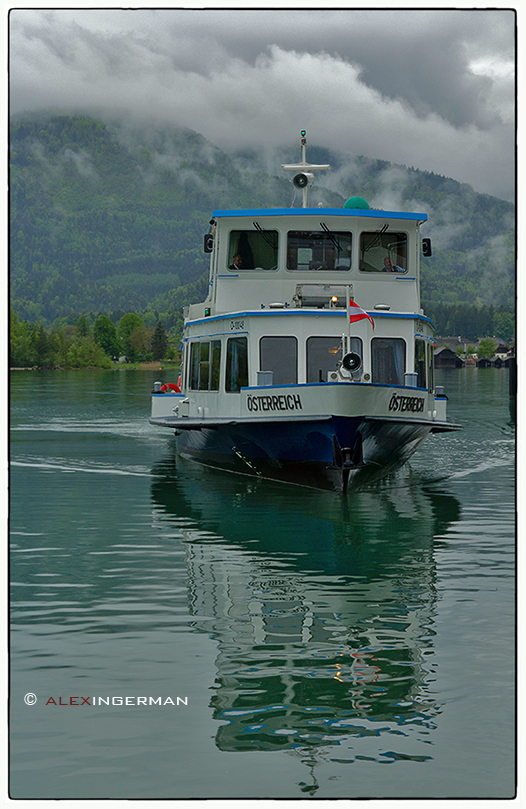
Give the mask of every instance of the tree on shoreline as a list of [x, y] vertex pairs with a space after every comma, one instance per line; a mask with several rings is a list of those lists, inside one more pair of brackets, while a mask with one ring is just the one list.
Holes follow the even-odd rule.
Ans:
[[477, 349], [477, 355], [479, 359], [484, 358], [491, 359], [495, 354], [498, 345], [496, 340], [489, 338], [483, 338], [479, 343]]
[[93, 327], [93, 336], [95, 341], [101, 346], [105, 353], [112, 357], [117, 357], [119, 353], [119, 345], [117, 339], [117, 331], [114, 324], [107, 315], [100, 315], [95, 321]]
[[120, 350], [126, 356], [128, 360], [134, 361], [136, 352], [135, 347], [131, 344], [130, 339], [135, 329], [145, 326], [143, 319], [137, 314], [129, 312], [125, 314], [120, 318], [117, 329], [117, 338], [121, 347]]
[[[88, 334], [82, 334], [75, 327], [64, 327], [47, 332], [42, 321], [32, 324], [19, 320], [17, 313], [11, 309], [10, 316], [10, 367], [25, 367], [46, 369], [92, 367], [111, 368], [111, 360], [100, 345]], [[85, 323], [80, 331], [86, 332]]]
[[154, 360], [161, 360], [166, 356], [169, 344], [168, 337], [164, 328], [161, 320], [159, 320], [155, 329], [151, 342], [151, 350]]
[[77, 318], [75, 326], [70, 323], [63, 325], [54, 322], [48, 333], [43, 322], [29, 323], [25, 320], [21, 320], [15, 310], [10, 308], [9, 363], [11, 368], [23, 367], [49, 369], [61, 369], [86, 367], [101, 368], [111, 368], [112, 360], [124, 353], [129, 361], [175, 359], [177, 354], [161, 321], [154, 327], [147, 327], [140, 316], [132, 312], [121, 314], [117, 328], [107, 315], [99, 315], [91, 326], [90, 318], [84, 315]]

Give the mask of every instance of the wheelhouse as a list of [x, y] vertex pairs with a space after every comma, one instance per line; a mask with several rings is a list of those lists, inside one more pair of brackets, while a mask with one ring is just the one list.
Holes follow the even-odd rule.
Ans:
[[287, 209], [232, 211], [214, 210], [206, 240], [211, 257], [208, 298], [204, 303], [192, 306], [187, 313], [190, 320], [239, 309], [264, 308], [280, 303], [289, 308], [345, 308], [346, 287], [359, 305], [367, 310], [382, 307], [401, 312], [419, 312], [419, 256], [421, 249], [420, 227], [427, 219], [426, 214], [389, 212], [374, 210], [330, 209], [317, 208], [298, 211]]

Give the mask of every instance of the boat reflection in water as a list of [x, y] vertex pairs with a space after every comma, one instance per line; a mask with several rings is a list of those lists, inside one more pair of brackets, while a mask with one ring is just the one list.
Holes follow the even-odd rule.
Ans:
[[221, 751], [288, 750], [308, 757], [307, 751], [347, 742], [343, 755], [332, 760], [352, 761], [357, 749], [361, 759], [370, 739], [378, 752], [378, 735], [394, 734], [382, 753], [368, 753], [373, 760], [424, 760], [431, 748], [414, 744], [415, 736], [428, 741], [439, 709], [433, 692], [435, 583], [434, 544], [450, 523], [460, 518], [460, 504], [436, 484], [412, 478], [411, 472], [394, 484], [384, 483], [342, 499], [334, 494], [221, 473], [183, 460], [171, 458], [153, 469], [152, 499], [156, 527], [167, 532], [177, 527], [186, 542], [190, 609], [200, 619], [196, 627], [209, 632], [218, 642], [216, 692], [210, 704], [219, 723], [215, 741]]

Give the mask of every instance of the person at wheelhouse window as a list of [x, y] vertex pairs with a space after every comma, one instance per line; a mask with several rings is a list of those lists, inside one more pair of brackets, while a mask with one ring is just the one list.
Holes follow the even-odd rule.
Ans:
[[385, 224], [380, 231], [363, 231], [360, 235], [359, 270], [363, 272], [382, 272], [407, 273], [408, 240], [405, 232], [390, 232]]
[[242, 259], [240, 255], [241, 254], [235, 254], [233, 258], [232, 263], [233, 264], [229, 265], [229, 269], [241, 269], [242, 267]]
[[386, 272], [398, 272], [405, 273], [405, 269], [397, 265], [393, 265], [391, 257], [388, 256], [383, 259], [384, 264], [383, 271]]
[[260, 228], [260, 230], [245, 231], [235, 230], [230, 233], [229, 248], [227, 262], [228, 270], [276, 270], [278, 262], [278, 232], [273, 230], [264, 230]]
[[247, 233], [243, 232], [240, 232], [237, 242], [234, 256], [233, 257], [232, 262], [229, 266], [229, 269], [251, 269], [255, 267], [254, 254], [249, 242]]

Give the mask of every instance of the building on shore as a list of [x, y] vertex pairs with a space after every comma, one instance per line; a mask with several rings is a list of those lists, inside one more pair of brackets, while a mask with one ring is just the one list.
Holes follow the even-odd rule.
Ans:
[[434, 354], [435, 368], [458, 368], [463, 366], [463, 362], [462, 358], [456, 355], [455, 351], [446, 346], [435, 349]]
[[[497, 338], [493, 338], [496, 344], [495, 352], [491, 358], [478, 358], [477, 349], [483, 338], [471, 341], [460, 336], [451, 337], [436, 337], [435, 342], [435, 348], [434, 355], [436, 368], [445, 368], [476, 367], [480, 368], [491, 367], [499, 368], [510, 366], [510, 359], [514, 354], [514, 350]], [[472, 346], [475, 351], [471, 354], [467, 354], [468, 346]], [[462, 352], [457, 353], [460, 345]]]

